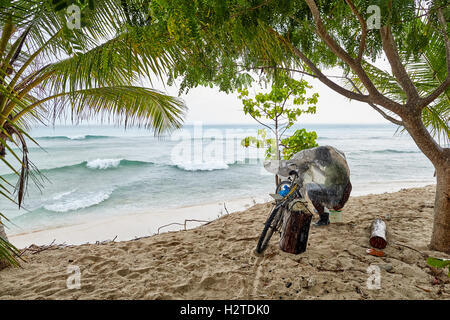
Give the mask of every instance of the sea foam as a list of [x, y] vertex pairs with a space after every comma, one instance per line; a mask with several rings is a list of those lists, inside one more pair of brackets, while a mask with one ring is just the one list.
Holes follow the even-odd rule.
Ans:
[[210, 161], [206, 162], [185, 162], [176, 164], [177, 167], [183, 170], [190, 171], [205, 171], [222, 170], [227, 169], [230, 167], [225, 162], [221, 161]]
[[82, 135], [64, 136], [45, 136], [37, 137], [34, 139], [41, 140], [87, 140], [98, 139], [102, 139], [113, 138], [110, 136], [96, 135], [92, 135], [80, 134]]
[[89, 161], [86, 163], [86, 167], [92, 169], [101, 169], [114, 168], [119, 166], [122, 159], [97, 159], [95, 160]]
[[[58, 200], [63, 200], [52, 204], [48, 204], [44, 206], [44, 209], [51, 211], [58, 212], [66, 212], [85, 208], [93, 206], [98, 204], [108, 199], [113, 191], [102, 191], [83, 195], [79, 195], [76, 197], [62, 197]], [[71, 193], [66, 193], [66, 195], [70, 194]]]

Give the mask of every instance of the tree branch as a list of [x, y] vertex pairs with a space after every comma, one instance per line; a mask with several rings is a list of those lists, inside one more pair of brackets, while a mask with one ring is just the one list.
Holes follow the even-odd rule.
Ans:
[[405, 68], [402, 63], [392, 34], [390, 26], [382, 26], [380, 29], [380, 33], [382, 41], [382, 46], [391, 67], [393, 74], [405, 92], [406, 94], [408, 103], [415, 103], [419, 101], [419, 95], [416, 88], [407, 73]]
[[283, 104], [282, 104], [280, 112], [277, 115], [277, 116], [281, 116], [282, 115], [284, 110], [285, 104], [289, 98], [292, 93], [292, 89], [288, 94], [284, 101], [283, 100]]
[[323, 83], [333, 90], [342, 95], [350, 99], [365, 102], [369, 102], [369, 96], [367, 95], [358, 94], [352, 91], [346, 89], [340, 86], [331, 80], [320, 71], [315, 64], [304, 55], [299, 49], [294, 46], [281, 35], [273, 29], [268, 30], [273, 33], [281, 41], [292, 51], [294, 55], [304, 62], [312, 71], [314, 73], [314, 77], [318, 79]]
[[351, 0], [346, 0], [346, 2], [351, 9], [352, 11], [357, 17], [360, 23], [362, 31], [361, 37], [359, 50], [357, 58], [357, 62], [361, 62], [363, 54], [365, 49], [367, 33], [367, 29], [366, 22], [355, 6]]
[[419, 148], [425, 155], [435, 166], [444, 165], [448, 159], [445, 155], [444, 150], [433, 138], [430, 133], [425, 126], [422, 119], [420, 110], [415, 110], [415, 115], [404, 119], [405, 127]]
[[252, 115], [251, 115], [253, 119], [259, 123], [261, 125], [267, 128], [273, 132], [274, 133], [276, 132], [269, 126], [263, 123], [255, 117]]
[[[258, 69], [264, 71], [264, 69], [279, 69], [287, 71], [300, 73], [306, 75], [316, 78], [317, 78], [317, 76], [313, 74], [300, 70], [278, 66], [269, 66], [253, 67], [249, 67], [241, 65], [236, 65], [242, 67], [245, 69], [251, 69], [249, 70]], [[238, 71], [239, 72], [243, 70]]]
[[[368, 104], [378, 112], [387, 120], [391, 122], [400, 126], [404, 126], [403, 122], [400, 120], [398, 120], [390, 116], [381, 109], [379, 108], [374, 104], [370, 102], [367, 102]], [[359, 89], [353, 81], [353, 80], [346, 76], [344, 78], [348, 80], [355, 89], [357, 91], [360, 93], [361, 93], [360, 89]]]
[[319, 10], [314, 0], [305, 0], [313, 16], [316, 27], [316, 32], [333, 52], [345, 62], [350, 65], [354, 65], [354, 61], [352, 57], [330, 36], [326, 30], [322, 20], [320, 14]]
[[361, 65], [361, 63], [351, 57], [326, 31], [321, 18], [319, 10], [314, 0], [305, 0], [313, 16], [316, 26], [316, 32], [337, 57], [338, 57], [349, 66], [358, 77], [366, 88], [369, 94], [365, 100], [358, 100], [365, 102], [373, 102], [380, 105], [393, 112], [399, 115], [402, 111], [402, 105], [381, 94], [372, 82]]
[[286, 130], [290, 128], [290, 126], [286, 126], [283, 130], [280, 135], [280, 140], [281, 140]]
[[378, 112], [387, 120], [395, 124], [400, 126], [404, 126], [403, 122], [392, 117], [387, 114], [381, 109], [379, 108], [375, 105], [371, 103], [369, 103], [370, 106]]

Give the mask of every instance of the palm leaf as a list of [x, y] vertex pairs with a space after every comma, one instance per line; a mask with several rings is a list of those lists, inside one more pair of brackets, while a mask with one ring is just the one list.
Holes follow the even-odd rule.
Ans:
[[[19, 266], [18, 261], [16, 257], [20, 256], [20, 251], [16, 247], [6, 240], [0, 237], [0, 257], [1, 257], [3, 261], [0, 261], [0, 263], [4, 261], [10, 265], [15, 266]], [[1, 220], [0, 224], [2, 224]]]
[[[15, 186], [4, 177], [0, 177], [0, 195], [21, 206], [30, 176], [39, 187], [40, 181], [34, 175], [39, 173], [28, 157], [27, 138], [35, 142], [26, 132], [35, 121], [50, 121], [68, 114], [76, 122], [93, 117], [126, 125], [140, 125], [153, 129], [156, 135], [180, 127], [186, 108], [181, 100], [152, 89], [142, 87], [137, 84], [146, 76], [151, 82], [153, 76], [164, 78], [175, 63], [186, 55], [186, 49], [165, 33], [156, 32], [148, 19], [148, 13], [137, 10], [148, 6], [147, 0], [95, 0], [95, 9], [84, 8], [82, 12], [83, 25], [81, 29], [68, 30], [66, 10], [56, 10], [51, 1], [43, 0], [3, 0], [0, 6], [0, 136], [1, 161], [18, 180]], [[18, 252], [4, 240], [0, 245], [0, 258], [12, 263]], [[12, 159], [6, 159], [4, 155], [7, 150]], [[17, 194], [17, 201], [11, 196]]]
[[185, 110], [185, 106], [183, 102], [176, 98], [168, 96], [156, 90], [141, 87], [127, 86], [116, 86], [114, 87], [108, 87], [87, 89], [74, 91], [60, 96], [64, 105], [71, 105], [71, 116], [76, 120], [100, 116], [101, 119], [107, 119], [120, 124], [131, 125], [142, 125], [147, 128], [153, 128], [156, 135], [166, 130], [172, 130], [181, 126]]

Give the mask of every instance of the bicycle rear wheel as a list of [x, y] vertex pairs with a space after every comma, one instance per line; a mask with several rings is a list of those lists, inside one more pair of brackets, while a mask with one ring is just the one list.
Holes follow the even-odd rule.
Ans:
[[272, 236], [274, 231], [278, 228], [282, 220], [282, 207], [280, 206], [275, 206], [272, 212], [266, 222], [257, 244], [256, 251], [259, 255], [261, 253], [266, 249], [269, 242]]

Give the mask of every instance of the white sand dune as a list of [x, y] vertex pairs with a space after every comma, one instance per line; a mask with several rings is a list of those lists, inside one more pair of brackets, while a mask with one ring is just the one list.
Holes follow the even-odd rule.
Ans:
[[[450, 282], [445, 272], [427, 267], [425, 256], [450, 258], [447, 254], [430, 251], [427, 247], [431, 234], [432, 226], [434, 185], [384, 194], [352, 197], [344, 209], [344, 222], [320, 228], [311, 228], [307, 252], [299, 255], [285, 254], [278, 249], [278, 235], [274, 235], [268, 248], [262, 257], [255, 255], [254, 249], [271, 204], [257, 204], [244, 211], [225, 215], [210, 223], [191, 230], [171, 232], [131, 241], [84, 245], [49, 249], [36, 254], [29, 251], [24, 254], [27, 261], [22, 268], [10, 268], [0, 271], [0, 299], [7, 299], [450, 299]], [[388, 244], [383, 259], [368, 255], [365, 250], [370, 247], [368, 242], [371, 221], [377, 217], [388, 217]], [[81, 289], [68, 289], [66, 285], [68, 266], [79, 266], [81, 273]], [[380, 266], [381, 288], [372, 290], [367, 287], [368, 274], [367, 268], [373, 265]], [[436, 276], [439, 284], [432, 285]]]

